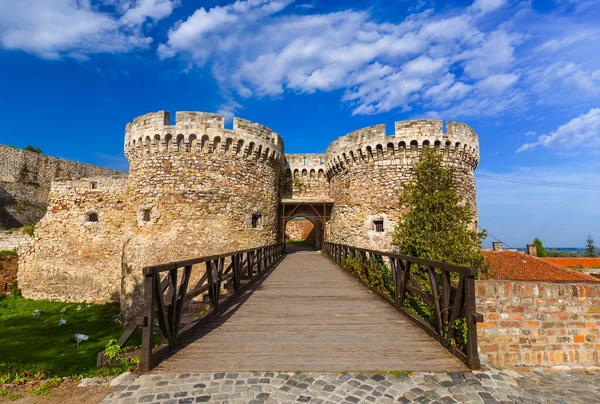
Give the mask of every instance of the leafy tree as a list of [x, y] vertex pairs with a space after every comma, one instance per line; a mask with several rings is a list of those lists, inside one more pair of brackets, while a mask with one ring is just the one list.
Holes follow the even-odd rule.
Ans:
[[402, 222], [395, 227], [394, 240], [404, 254], [476, 268], [481, 272], [487, 272], [489, 266], [480, 252], [481, 241], [487, 236], [485, 230], [480, 233], [474, 227], [477, 218], [470, 206], [464, 203], [455, 180], [453, 168], [443, 166], [443, 156], [435, 148], [425, 148], [410, 181], [405, 188], [400, 200], [400, 206], [404, 211]]
[[38, 147], [34, 147], [30, 145], [27, 145], [24, 149], [24, 150], [29, 151], [40, 154], [42, 154], [42, 152], [40, 148]]
[[547, 257], [548, 255], [546, 250], [543, 245], [542, 241], [538, 238], [534, 238], [533, 242], [536, 247], [537, 256], [540, 257]]
[[576, 252], [570, 251], [557, 250], [547, 249], [546, 252], [548, 257], [577, 257], [580, 255]]
[[588, 237], [586, 241], [586, 247], [584, 253], [585, 257], [597, 257], [598, 255], [596, 247], [593, 239], [591, 235], [588, 235]]

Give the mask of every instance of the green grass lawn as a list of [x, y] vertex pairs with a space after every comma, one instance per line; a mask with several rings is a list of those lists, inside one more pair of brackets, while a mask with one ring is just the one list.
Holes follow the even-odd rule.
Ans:
[[[98, 374], [96, 367], [96, 354], [104, 349], [110, 339], [118, 339], [122, 332], [122, 328], [114, 319], [119, 313], [119, 303], [99, 305], [55, 302], [9, 297], [0, 300], [0, 384], [4, 381], [14, 379], [16, 373], [21, 376], [54, 377], [78, 377]], [[78, 348], [74, 338], [75, 333], [88, 335], [89, 339], [80, 343]], [[60, 318], [66, 319], [67, 323], [59, 328]], [[40, 310], [42, 316], [33, 316], [34, 310]], [[119, 369], [114, 369], [105, 373], [116, 373]], [[63, 308], [67, 308], [64, 313], [59, 313]]]
[[297, 245], [299, 245], [304, 247], [315, 248], [316, 250], [316, 245], [314, 241], [308, 240], [288, 240], [290, 239], [286, 240], [286, 244]]

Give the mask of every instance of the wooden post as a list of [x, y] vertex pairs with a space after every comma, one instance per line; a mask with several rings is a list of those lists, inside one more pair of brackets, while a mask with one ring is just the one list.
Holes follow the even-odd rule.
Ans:
[[475, 294], [475, 280], [474, 275], [468, 274], [470, 275], [465, 275], [465, 311], [466, 321], [468, 329], [467, 334], [467, 364], [470, 369], [476, 370], [481, 368], [477, 347], [476, 301]]
[[140, 361], [140, 367], [142, 372], [147, 373], [153, 366], [152, 355], [154, 314], [153, 277], [157, 275], [151, 272], [145, 274], [144, 278], [143, 307], [141, 322], [142, 328], [142, 349]]

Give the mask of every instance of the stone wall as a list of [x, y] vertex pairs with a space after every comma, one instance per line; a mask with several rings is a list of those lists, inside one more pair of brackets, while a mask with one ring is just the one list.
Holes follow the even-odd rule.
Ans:
[[291, 220], [287, 222], [286, 229], [286, 238], [293, 240], [307, 240], [316, 241], [316, 233], [314, 224], [310, 220], [306, 219], [302, 219], [298, 220]]
[[59, 179], [74, 179], [92, 176], [123, 176], [127, 175], [121, 172], [85, 164], [52, 157], [37, 153], [7, 146], [0, 145], [0, 228], [6, 229], [30, 225], [37, 223], [45, 213], [52, 180]]
[[18, 263], [18, 257], [14, 256], [8, 256], [6, 257], [0, 257], [0, 294], [9, 294], [12, 292], [12, 288], [13, 282], [17, 279]]
[[476, 199], [474, 171], [479, 161], [479, 147], [477, 135], [466, 125], [448, 121], [445, 134], [442, 121], [435, 120], [397, 121], [395, 136], [387, 136], [385, 125], [378, 125], [358, 130], [335, 140], [327, 149], [326, 175], [330, 182], [330, 194], [334, 201], [333, 211], [327, 230], [327, 237], [329, 241], [347, 244], [359, 247], [383, 250], [394, 250], [392, 239], [394, 227], [401, 219], [402, 213], [398, 205], [400, 195], [406, 183], [410, 180], [413, 169], [425, 147], [436, 147], [444, 154], [444, 165], [453, 167], [460, 192], [476, 213]]
[[507, 281], [477, 281], [476, 287], [477, 301], [477, 311], [484, 315], [484, 323], [478, 323], [478, 343], [481, 359], [497, 366], [554, 368], [564, 366], [573, 368], [600, 365], [600, 285], [588, 284], [543, 283]]
[[96, 177], [77, 181], [54, 181], [50, 193], [50, 202], [47, 213], [36, 227], [34, 235], [34, 244], [30, 251], [22, 256], [20, 264], [19, 282], [26, 298], [99, 303], [119, 300], [120, 293], [122, 248], [126, 230], [126, 217], [124, 192], [127, 178], [116, 178]]
[[282, 185], [282, 197], [294, 199], [329, 199], [330, 190], [329, 183], [325, 174], [325, 169], [326, 155], [322, 154], [285, 154], [286, 164], [283, 178], [284, 182]]
[[0, 251], [12, 251], [19, 252], [21, 249], [33, 244], [33, 237], [27, 234], [23, 233], [23, 231], [19, 229], [15, 229], [7, 231], [0, 231]]

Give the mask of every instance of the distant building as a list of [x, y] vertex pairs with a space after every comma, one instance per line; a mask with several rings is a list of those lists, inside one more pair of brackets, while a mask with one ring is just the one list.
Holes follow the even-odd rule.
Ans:
[[581, 272], [588, 274], [597, 278], [600, 278], [600, 257], [596, 258], [580, 257], [568, 257], [562, 258], [554, 257], [552, 258], [539, 258], [546, 262], [554, 264], [562, 267], [571, 268], [577, 268], [581, 269]]
[[492, 250], [482, 250], [482, 253], [490, 264], [491, 268], [491, 275], [486, 279], [493, 280], [502, 280], [525, 281], [541, 282], [564, 283], [600, 283], [600, 279], [594, 277], [587, 274], [560, 266], [537, 257], [534, 246], [528, 246], [528, 254], [514, 250], [502, 250], [502, 243], [493, 243], [494, 247]]

